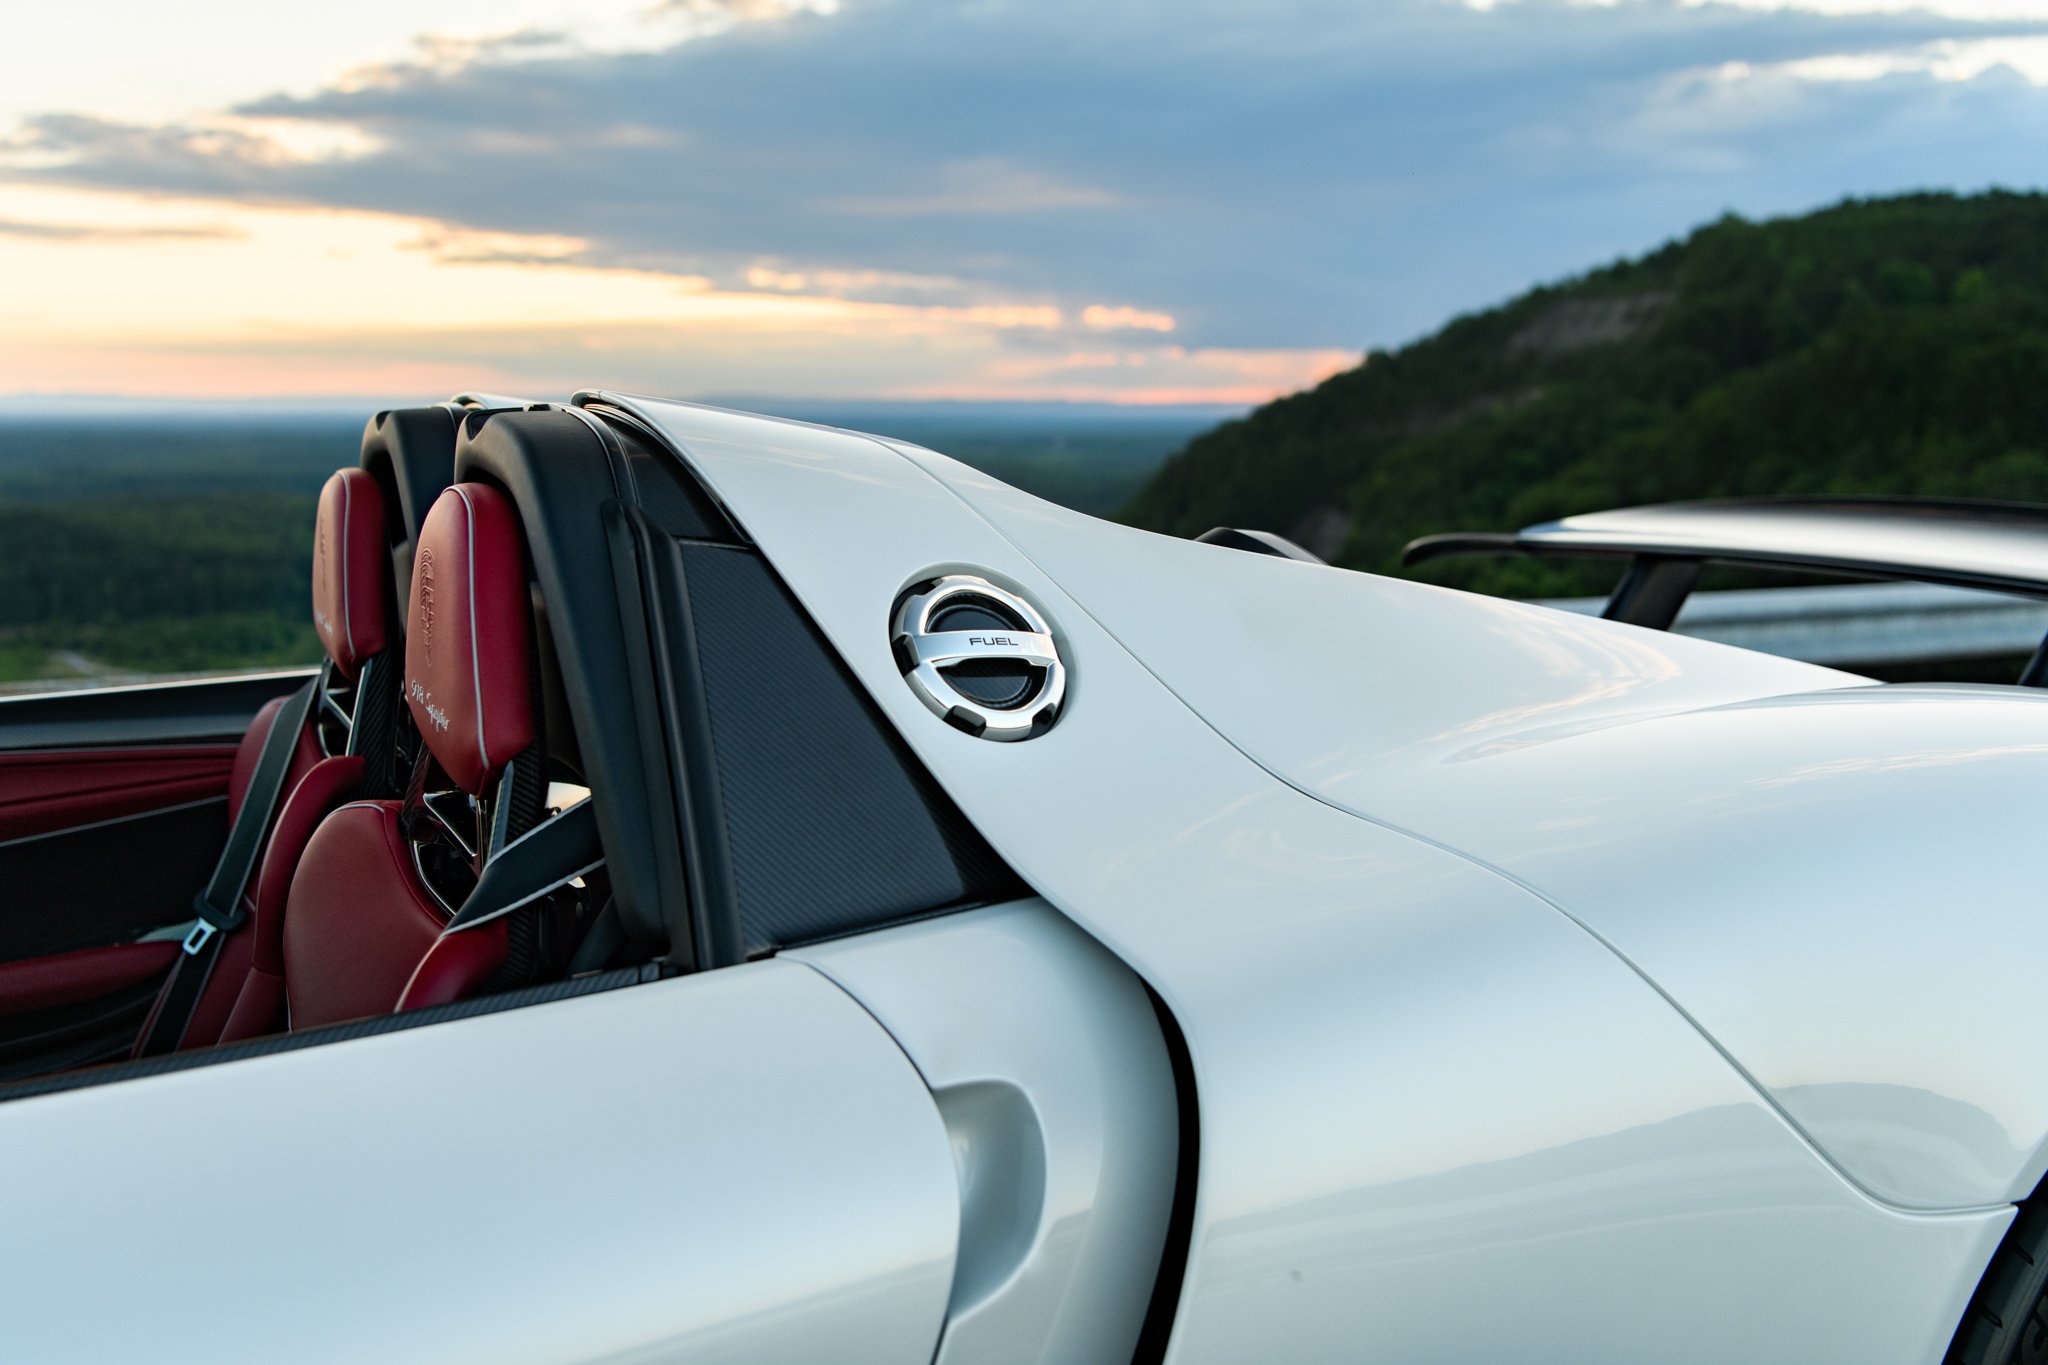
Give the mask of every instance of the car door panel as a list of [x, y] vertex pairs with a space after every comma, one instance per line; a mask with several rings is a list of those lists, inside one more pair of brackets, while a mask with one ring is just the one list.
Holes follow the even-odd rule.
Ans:
[[199, 746], [86, 748], [0, 753], [0, 844], [225, 795], [236, 750], [232, 743]]
[[191, 917], [191, 900], [207, 880], [225, 840], [228, 824], [226, 794], [0, 844], [0, 962], [12, 962], [129, 940]]
[[934, 1365], [991, 1365], [1016, 1361], [1130, 1361], [1154, 1291], [1179, 1175], [1179, 1097], [1159, 1018], [1141, 980], [1106, 949], [1042, 901], [1032, 900], [948, 916], [786, 952], [837, 981], [886, 1027], [935, 1094], [960, 1172], [963, 1212], [945, 1335]]
[[230, 777], [238, 744], [262, 704], [304, 681], [305, 673], [289, 673], [0, 698], [0, 963], [125, 941], [189, 916], [189, 903], [210, 871], [225, 838]]
[[[15, 1003], [20, 1007], [0, 1016], [0, 1082], [121, 1060], [129, 1055], [145, 1018], [160, 991], [167, 964], [179, 946], [173, 938], [9, 964], [12, 970], [33, 970], [37, 978]], [[118, 971], [96, 968], [81, 973], [70, 964], [69, 958], [118, 953], [123, 960]], [[88, 983], [94, 988], [91, 995], [80, 995], [76, 988]]]
[[178, 941], [165, 937], [56, 954], [24, 961], [0, 963], [0, 1018], [67, 1006], [122, 991], [160, 975], [170, 967], [179, 950]]
[[193, 1360], [580, 1362], [923, 1362], [932, 1359], [950, 1294], [961, 1205], [946, 1129], [920, 1076], [869, 1013], [818, 973], [795, 962], [768, 962], [0, 1104], [0, 1167], [16, 1173], [64, 1170], [65, 1180], [0, 1182], [0, 1276], [11, 1306], [0, 1318], [0, 1358], [44, 1361]]
[[231, 745], [238, 742], [256, 711], [265, 703], [302, 685], [313, 670], [298, 669], [264, 673], [0, 698], [0, 753], [114, 746]]
[[206, 881], [225, 841], [229, 790], [238, 745], [254, 714], [265, 702], [303, 681], [303, 672], [0, 698], [0, 1080], [125, 1056], [174, 955], [177, 927], [191, 920], [193, 898]]
[[220, 795], [0, 843], [0, 1080], [113, 1060], [127, 1055], [174, 957], [195, 896], [213, 867], [227, 832], [225, 791]]

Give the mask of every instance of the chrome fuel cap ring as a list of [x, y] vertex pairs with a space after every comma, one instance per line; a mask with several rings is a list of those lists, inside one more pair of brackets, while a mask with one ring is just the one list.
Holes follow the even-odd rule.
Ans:
[[971, 735], [998, 742], [1020, 741], [1041, 735], [1057, 720], [1067, 687], [1067, 671], [1045, 616], [1021, 596], [972, 574], [951, 574], [916, 585], [899, 598], [891, 621], [891, 645], [898, 663], [911, 688], [934, 713]]

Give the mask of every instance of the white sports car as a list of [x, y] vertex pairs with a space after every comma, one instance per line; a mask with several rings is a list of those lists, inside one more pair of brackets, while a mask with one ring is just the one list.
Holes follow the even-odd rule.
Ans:
[[380, 415], [321, 497], [313, 611], [329, 660], [313, 673], [9, 699], [0, 719], [0, 1361], [939, 1362], [1657, 1362], [1912, 1365], [2043, 1360], [2048, 1059], [2048, 697], [2033, 687], [1899, 685], [1663, 633], [1702, 562], [1756, 562], [2048, 594], [2048, 516], [2018, 509], [1791, 503], [1636, 510], [1416, 549], [1623, 555], [1634, 564], [1603, 620], [1335, 569], [1255, 531], [1179, 542], [1070, 514], [927, 450], [874, 436], [600, 391], [548, 406], [478, 398]]

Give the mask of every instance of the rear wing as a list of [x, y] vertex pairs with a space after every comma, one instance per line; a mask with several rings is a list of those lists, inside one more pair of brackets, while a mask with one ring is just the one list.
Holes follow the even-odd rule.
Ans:
[[[1626, 560], [1628, 567], [1601, 614], [1608, 619], [1667, 630], [1708, 564], [1878, 580], [1931, 583], [2048, 599], [2048, 506], [1960, 500], [1753, 498], [1666, 504], [1591, 513], [1529, 527], [1512, 534], [1455, 533], [1422, 537], [1405, 547], [1403, 561], [1407, 566], [1449, 557], [1508, 555]], [[2017, 681], [2024, 686], [2048, 686], [2048, 640], [2043, 641]]]

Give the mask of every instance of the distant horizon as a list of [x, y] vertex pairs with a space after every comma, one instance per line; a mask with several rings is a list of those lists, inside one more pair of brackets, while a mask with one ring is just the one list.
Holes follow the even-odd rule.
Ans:
[[[1229, 419], [1252, 410], [1254, 403], [1180, 403], [1060, 399], [884, 398], [854, 399], [712, 395], [680, 399], [708, 406], [817, 420], [812, 414], [942, 414], [981, 419], [1067, 417], [1114, 421]], [[415, 394], [402, 397], [309, 395], [294, 397], [254, 396], [241, 398], [73, 394], [0, 394], [0, 419], [32, 417], [101, 418], [173, 418], [362, 416], [396, 407], [428, 405], [446, 399]], [[533, 402], [565, 402], [566, 395], [532, 397]]]

